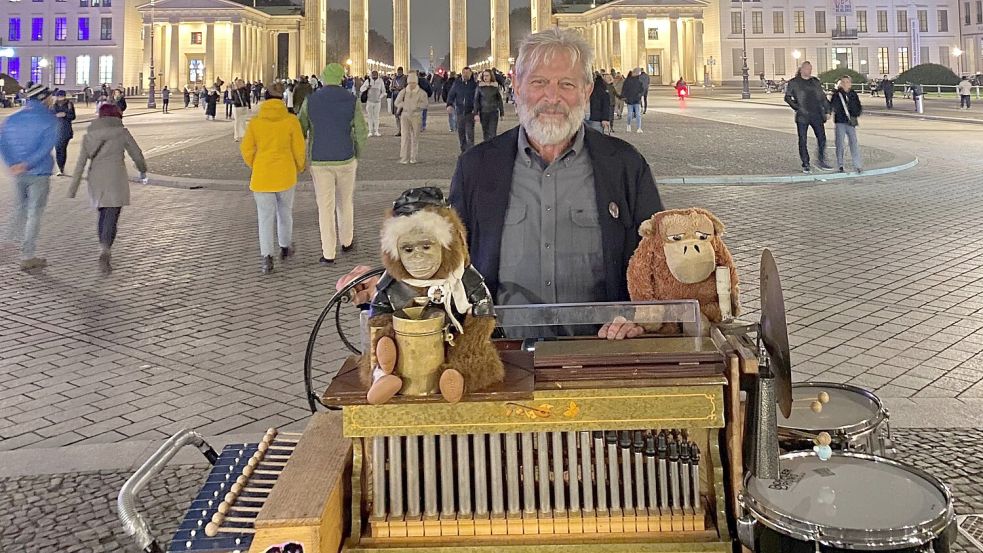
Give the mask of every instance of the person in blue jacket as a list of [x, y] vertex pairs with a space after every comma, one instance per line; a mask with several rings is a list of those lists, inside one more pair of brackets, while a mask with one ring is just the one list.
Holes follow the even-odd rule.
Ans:
[[47, 265], [45, 258], [36, 257], [36, 246], [42, 215], [47, 203], [53, 166], [52, 152], [59, 136], [59, 121], [42, 101], [49, 95], [49, 89], [42, 85], [35, 85], [24, 91], [24, 106], [6, 119], [0, 130], [0, 155], [15, 179], [15, 205], [10, 229], [13, 240], [20, 241], [21, 253], [21, 270], [28, 271], [41, 269]]
[[460, 144], [460, 148], [462, 153], [474, 146], [474, 99], [477, 88], [477, 82], [473, 79], [472, 71], [468, 66], [461, 70], [461, 78], [455, 81], [451, 87], [446, 100], [448, 113], [456, 114], [456, 125]]

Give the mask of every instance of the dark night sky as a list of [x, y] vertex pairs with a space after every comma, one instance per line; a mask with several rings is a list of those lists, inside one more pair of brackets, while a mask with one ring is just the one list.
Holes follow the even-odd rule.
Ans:
[[[449, 0], [410, 0], [410, 27], [411, 55], [427, 66], [429, 46], [433, 46], [437, 63], [449, 49]], [[468, 24], [468, 42], [470, 46], [481, 46], [490, 36], [489, 0], [467, 0]], [[392, 0], [369, 0], [369, 27], [392, 40]], [[328, 7], [336, 9], [348, 9], [349, 5], [346, 0], [329, 0]], [[511, 0], [510, 9], [529, 6], [529, 0]]]

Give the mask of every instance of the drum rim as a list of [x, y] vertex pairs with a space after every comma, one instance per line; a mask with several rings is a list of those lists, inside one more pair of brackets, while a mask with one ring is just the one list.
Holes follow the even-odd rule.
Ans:
[[[773, 530], [790, 537], [804, 541], [817, 542], [822, 545], [844, 549], [859, 550], [887, 550], [905, 546], [918, 546], [923, 545], [941, 536], [951, 524], [955, 516], [951, 492], [946, 484], [936, 477], [919, 468], [879, 456], [849, 452], [835, 454], [836, 457], [851, 457], [894, 466], [921, 477], [942, 493], [946, 501], [946, 506], [931, 518], [915, 525], [875, 530], [844, 529], [808, 522], [789, 514], [781, 512], [761, 502], [748, 493], [748, 485], [754, 474], [746, 474], [743, 483], [743, 489], [739, 495], [739, 502], [743, 510], [751, 514], [755, 521]], [[816, 455], [811, 451], [800, 451], [780, 455], [783, 460]]]
[[874, 430], [889, 419], [889, 414], [880, 398], [870, 391], [851, 384], [809, 381], [792, 384], [793, 391], [796, 387], [825, 388], [833, 388], [857, 393], [872, 401], [878, 408], [873, 418], [864, 419], [854, 424], [831, 428], [814, 430], [783, 425], [779, 420], [778, 429], [780, 435], [785, 431], [813, 436], [818, 432], [825, 431], [835, 434], [841, 434], [851, 437], [857, 437], [865, 435]]

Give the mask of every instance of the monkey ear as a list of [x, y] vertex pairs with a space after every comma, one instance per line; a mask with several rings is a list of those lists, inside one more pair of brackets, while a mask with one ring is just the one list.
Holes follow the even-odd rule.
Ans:
[[724, 235], [725, 231], [725, 227], [723, 223], [713, 213], [708, 210], [700, 209], [703, 214], [709, 218], [714, 228], [714, 232], [718, 237]]
[[644, 221], [643, 221], [639, 227], [639, 235], [644, 238], [655, 234], [655, 217], [653, 217]]

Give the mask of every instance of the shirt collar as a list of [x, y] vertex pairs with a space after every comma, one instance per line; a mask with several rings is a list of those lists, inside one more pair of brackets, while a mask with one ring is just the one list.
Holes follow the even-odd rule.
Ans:
[[[528, 139], [525, 129], [520, 125], [519, 129], [518, 144], [518, 154], [521, 160], [527, 167], [532, 165], [534, 161], [546, 167], [546, 164], [533, 148]], [[563, 161], [566, 166], [570, 160], [580, 154], [584, 148], [584, 142], [585, 126], [581, 124], [574, 138], [574, 142], [558, 159], [558, 161]]]

